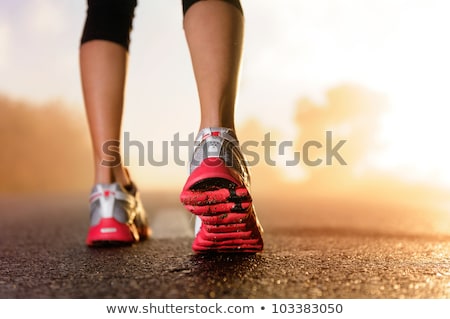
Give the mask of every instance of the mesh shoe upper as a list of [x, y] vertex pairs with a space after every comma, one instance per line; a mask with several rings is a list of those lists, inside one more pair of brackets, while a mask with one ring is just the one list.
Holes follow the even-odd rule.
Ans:
[[97, 184], [93, 187], [90, 198], [90, 228], [86, 242], [90, 245], [96, 242], [134, 242], [145, 238], [149, 236], [149, 232], [147, 216], [140, 199], [139, 194], [134, 184], [131, 184], [129, 188], [126, 188], [117, 183], [110, 184]]
[[223, 160], [226, 166], [234, 169], [239, 177], [243, 185], [250, 188], [250, 176], [245, 159], [240, 149], [239, 143], [233, 130], [226, 128], [217, 127], [219, 128], [206, 128], [201, 130], [198, 134], [195, 143], [195, 147], [190, 164], [190, 173], [197, 169], [204, 160], [208, 158], [219, 158]]

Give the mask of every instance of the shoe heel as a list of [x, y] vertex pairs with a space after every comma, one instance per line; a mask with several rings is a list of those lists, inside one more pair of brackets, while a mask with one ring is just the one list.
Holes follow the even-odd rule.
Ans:
[[121, 223], [117, 221], [113, 218], [104, 218], [100, 220], [99, 224], [90, 227], [86, 240], [86, 244], [89, 246], [116, 245], [121, 245], [131, 244], [135, 242], [139, 241], [139, 235], [135, 225], [130, 225]]
[[236, 185], [242, 185], [243, 183], [238, 173], [231, 167], [227, 166], [223, 160], [219, 158], [212, 157], [204, 160], [192, 173], [184, 186], [183, 190], [187, 190], [192, 188], [196, 184], [204, 180], [211, 179], [223, 179], [228, 181]]

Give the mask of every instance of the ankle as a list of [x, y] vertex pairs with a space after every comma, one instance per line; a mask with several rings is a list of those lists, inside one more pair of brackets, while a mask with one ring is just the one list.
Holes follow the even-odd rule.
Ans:
[[200, 123], [200, 130], [206, 128], [227, 128], [233, 130], [235, 129], [235, 124], [233, 119], [229, 117], [222, 117], [210, 116], [202, 115], [202, 117]]
[[95, 171], [94, 184], [110, 184], [116, 182], [124, 186], [132, 184], [127, 170], [123, 166], [111, 167], [107, 167], [99, 165], [95, 167]]

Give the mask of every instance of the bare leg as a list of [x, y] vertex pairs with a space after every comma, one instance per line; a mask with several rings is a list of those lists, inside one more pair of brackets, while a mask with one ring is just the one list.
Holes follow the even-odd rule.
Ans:
[[[249, 174], [243, 157], [238, 148], [232, 146], [236, 141], [230, 129], [235, 130], [234, 111], [237, 92], [242, 51], [244, 20], [242, 13], [236, 6], [224, 1], [211, 0], [195, 2], [185, 13], [184, 28], [190, 52], [200, 100], [201, 114], [200, 129], [207, 129], [199, 133], [198, 147], [194, 151], [190, 168], [190, 174], [184, 186], [180, 196], [181, 201], [189, 211], [196, 215], [195, 238], [192, 245], [193, 250], [200, 253], [217, 252], [255, 253], [263, 250], [262, 228], [256, 216], [248, 189], [250, 182]], [[220, 145], [220, 153], [216, 153], [218, 145]], [[213, 152], [209, 158], [209, 149]]]
[[80, 49], [80, 68], [85, 105], [91, 137], [94, 159], [95, 183], [108, 183], [117, 182], [123, 185], [129, 184], [130, 182], [122, 164], [114, 167], [109, 167], [101, 164], [102, 160], [112, 161], [110, 157], [106, 157], [102, 149], [103, 145], [106, 141], [113, 140], [118, 141], [120, 140], [123, 106], [127, 61], [127, 51], [121, 46], [112, 42], [100, 40], [93, 40], [83, 44]]
[[207, 127], [225, 127], [234, 129], [234, 109], [239, 77], [242, 49], [244, 19], [240, 11], [231, 4], [221, 1], [210, 0], [197, 2], [187, 11], [184, 20], [185, 33], [190, 52], [201, 105], [201, 118], [200, 129]]

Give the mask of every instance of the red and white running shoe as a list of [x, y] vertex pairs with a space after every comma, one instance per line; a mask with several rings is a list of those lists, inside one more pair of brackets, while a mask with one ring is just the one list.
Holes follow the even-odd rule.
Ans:
[[240, 149], [239, 143], [232, 129], [218, 127], [220, 128], [205, 128], [198, 133], [194, 151], [190, 165], [190, 175], [185, 184], [180, 196], [181, 201], [185, 208], [197, 216], [196, 221], [195, 238], [191, 248], [197, 253], [220, 252], [233, 252], [255, 253], [263, 251], [262, 227], [256, 215], [250, 192], [250, 175], [243, 155]]
[[148, 238], [151, 232], [149, 227], [146, 213], [142, 205], [139, 194], [135, 185], [133, 184], [126, 188], [117, 183], [110, 184], [96, 184], [93, 188], [90, 197], [90, 226], [86, 240], [86, 244], [89, 246], [125, 245], [134, 243]]

